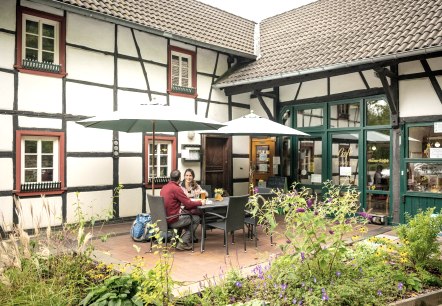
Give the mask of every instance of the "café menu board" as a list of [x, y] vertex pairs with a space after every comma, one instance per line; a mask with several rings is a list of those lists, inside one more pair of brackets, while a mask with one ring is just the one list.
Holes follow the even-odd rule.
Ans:
[[287, 179], [286, 177], [276, 176], [272, 176], [268, 178], [266, 186], [267, 188], [278, 189], [287, 190]]

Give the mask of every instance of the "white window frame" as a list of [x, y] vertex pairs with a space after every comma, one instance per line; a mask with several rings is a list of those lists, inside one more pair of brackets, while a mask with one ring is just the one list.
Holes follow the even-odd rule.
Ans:
[[[193, 81], [192, 78], [193, 69], [192, 56], [189, 54], [183, 53], [172, 49], [171, 54], [171, 59], [170, 57], [171, 65], [171, 86], [176, 85], [184, 87], [192, 88]], [[179, 76], [179, 84], [172, 83], [174, 79], [173, 74], [173, 67], [174, 69], [173, 61], [173, 57], [176, 56], [179, 58], [178, 66]], [[188, 86], [181, 85], [183, 84], [183, 69], [182, 64], [185, 57], [188, 61], [188, 71], [187, 75], [188, 81]]]
[[[53, 147], [53, 180], [51, 180], [55, 182], [60, 181], [59, 156], [59, 137], [41, 136], [27, 136], [23, 135], [21, 139], [21, 166], [20, 164], [21, 170], [21, 184], [32, 183], [38, 183], [43, 182], [41, 178], [41, 172], [43, 168], [41, 164], [42, 156], [43, 155], [41, 151], [42, 141], [53, 141]], [[26, 171], [25, 164], [25, 141], [37, 141], [37, 182], [25, 182], [25, 169]]]
[[52, 20], [33, 15], [26, 14], [22, 14], [22, 59], [26, 59], [26, 21], [28, 20], [36, 22], [39, 24], [38, 37], [38, 62], [43, 62], [42, 58], [43, 50], [42, 41], [43, 39], [42, 32], [43, 25], [46, 24], [54, 26], [54, 60], [53, 64], [60, 64], [59, 62], [60, 52], [59, 54], [60, 32], [60, 22]]
[[[156, 151], [155, 162], [156, 173], [160, 173], [161, 166], [160, 161], [161, 161], [161, 157], [164, 156], [161, 152], [160, 147], [162, 145], [167, 145], [167, 165], [168, 171], [166, 171], [166, 175], [160, 177], [168, 177], [169, 174], [172, 169], [173, 164], [172, 163], [172, 153], [173, 155], [172, 148], [172, 141], [160, 140], [156, 140], [155, 142]], [[155, 150], [150, 150], [151, 149], [153, 143], [150, 139], [148, 143], [149, 144], [149, 148], [148, 161], [147, 163], [148, 175], [150, 181], [152, 177], [152, 172], [151, 157], [152, 155]], [[155, 175], [155, 179], [159, 177], [160, 176]]]

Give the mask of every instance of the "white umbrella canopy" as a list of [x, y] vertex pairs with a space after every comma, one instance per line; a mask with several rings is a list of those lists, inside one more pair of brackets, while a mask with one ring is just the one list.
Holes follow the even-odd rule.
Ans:
[[[88, 127], [117, 131], [130, 133], [143, 132], [152, 132], [152, 137], [153, 149], [155, 146], [155, 132], [168, 132], [195, 131], [204, 129], [209, 130], [215, 130], [225, 125], [210, 119], [191, 114], [188, 114], [166, 105], [150, 104], [133, 108], [100, 115], [76, 122], [79, 124]], [[154, 195], [154, 171], [152, 177], [152, 192]]]
[[308, 136], [310, 135], [300, 131], [265, 118], [257, 115], [251, 110], [250, 114], [245, 115], [239, 118], [226, 122], [224, 122], [224, 126], [214, 131], [210, 131], [206, 130], [197, 132], [204, 134], [218, 134], [252, 136], [286, 136], [301, 135]]

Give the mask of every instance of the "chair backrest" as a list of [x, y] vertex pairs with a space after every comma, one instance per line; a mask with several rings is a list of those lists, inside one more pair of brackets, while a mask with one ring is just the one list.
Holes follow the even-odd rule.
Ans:
[[233, 230], [241, 229], [244, 227], [245, 209], [246, 205], [249, 201], [249, 197], [247, 194], [242, 196], [233, 196], [229, 197], [229, 204], [227, 209], [226, 220], [226, 226], [228, 231]]
[[213, 196], [212, 186], [210, 185], [200, 185], [202, 189], [208, 192], [208, 197], [210, 198], [214, 197]]
[[151, 218], [151, 222], [153, 223], [157, 223], [157, 226], [161, 232], [165, 232], [164, 233], [168, 231], [166, 210], [165, 208], [164, 201], [163, 197], [159, 196], [154, 196], [147, 194], [148, 203], [150, 211]]

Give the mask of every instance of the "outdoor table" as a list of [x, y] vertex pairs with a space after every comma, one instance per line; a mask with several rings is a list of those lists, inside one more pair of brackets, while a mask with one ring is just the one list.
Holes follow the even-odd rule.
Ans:
[[205, 216], [207, 211], [215, 211], [220, 208], [227, 208], [229, 203], [229, 197], [223, 197], [223, 200], [219, 201], [218, 201], [213, 198], [209, 198], [208, 201], [209, 199], [212, 203], [211, 204], [207, 204], [200, 206], [196, 207], [201, 211], [202, 215], [201, 216], [202, 221], [201, 230], [202, 234], [201, 241], [201, 252], [204, 252], [204, 247], [206, 232], [205, 230], [206, 216]]

